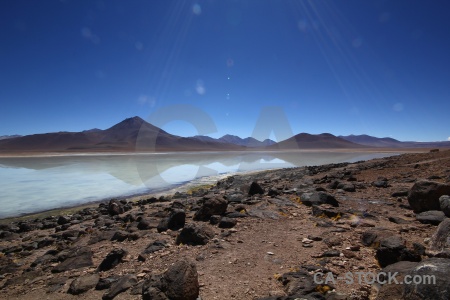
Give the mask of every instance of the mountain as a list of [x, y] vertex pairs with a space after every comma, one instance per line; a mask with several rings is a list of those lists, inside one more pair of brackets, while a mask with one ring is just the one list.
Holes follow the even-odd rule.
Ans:
[[366, 148], [366, 146], [357, 144], [335, 136], [331, 134], [327, 133], [318, 134], [316, 135], [304, 133], [300, 133], [290, 138], [273, 145], [266, 148], [271, 149], [330, 149], [351, 148], [349, 149], [358, 148]]
[[203, 141], [193, 138], [185, 138], [170, 134], [138, 117], [125, 119], [125, 120], [105, 130], [89, 130], [81, 132], [61, 132], [29, 135], [12, 139], [8, 139], [0, 140], [0, 151], [37, 151], [41, 152], [46, 151], [142, 151], [175, 151], [179, 150], [186, 151], [209, 150], [242, 150], [243, 147], [221, 143], [216, 141]]
[[394, 148], [403, 147], [403, 143], [395, 139], [386, 137], [384, 138], [379, 138], [367, 135], [350, 135], [348, 136], [338, 136], [338, 137], [354, 143], [355, 143], [372, 147], [377, 147]]
[[198, 135], [193, 137], [194, 138], [202, 141], [219, 142], [225, 144], [231, 144], [245, 147], [254, 148], [260, 148], [275, 144], [277, 143], [269, 139], [267, 139], [262, 142], [258, 140], [251, 137], [248, 137], [243, 139], [238, 136], [232, 135], [227, 134], [217, 139], [211, 137]]
[[450, 147], [450, 141], [432, 142], [425, 142], [403, 141], [399, 141], [395, 139], [386, 137], [384, 138], [379, 138], [367, 135], [351, 135], [347, 136], [340, 136], [338, 137], [351, 142], [371, 147], [396, 148], [445, 148]]
[[220, 141], [233, 144], [252, 148], [269, 146], [274, 144], [277, 143], [269, 139], [267, 139], [262, 142], [254, 138], [250, 137], [245, 138], [243, 139], [237, 136], [227, 134], [218, 139]]
[[22, 135], [3, 135], [5, 136], [0, 136], [0, 140], [9, 139], [19, 137]]

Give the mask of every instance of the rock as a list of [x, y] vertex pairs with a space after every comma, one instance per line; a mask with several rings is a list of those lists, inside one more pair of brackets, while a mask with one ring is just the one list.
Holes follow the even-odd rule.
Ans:
[[147, 230], [155, 227], [152, 221], [146, 218], [143, 218], [138, 222], [137, 227], [140, 230]]
[[341, 253], [339, 250], [328, 250], [324, 252], [321, 255], [321, 257], [339, 257]]
[[135, 275], [131, 274], [128, 274], [123, 276], [117, 280], [118, 281], [112, 283], [111, 286], [107, 292], [102, 296], [102, 300], [111, 300], [114, 298], [119, 294], [127, 290], [134, 285], [137, 284], [137, 279]]
[[61, 289], [66, 283], [68, 279], [68, 277], [63, 276], [59, 276], [51, 279], [47, 282], [47, 287], [46, 292], [48, 293], [52, 293], [57, 291]]
[[310, 193], [303, 193], [300, 198], [301, 201], [304, 205], [309, 206], [325, 204], [329, 204], [335, 207], [339, 207], [339, 203], [338, 202], [332, 195], [325, 192], [314, 192]]
[[218, 197], [214, 197], [216, 198], [204, 198], [204, 200], [203, 204], [200, 208], [194, 215], [194, 220], [199, 221], [209, 221], [210, 217], [213, 215], [221, 215], [225, 213], [227, 209], [228, 203], [225, 199]]
[[174, 209], [167, 218], [162, 219], [159, 224], [157, 228], [158, 232], [161, 232], [169, 230], [168, 229], [176, 231], [184, 227], [185, 223], [186, 215], [185, 211], [182, 209]]
[[[297, 298], [304, 299], [324, 299], [324, 297], [319, 294], [317, 295], [316, 293], [318, 285], [314, 280], [314, 277], [307, 271], [302, 269], [296, 272], [289, 272], [281, 275], [278, 280], [284, 285], [286, 294], [291, 297], [286, 299], [293, 299]], [[324, 283], [322, 286], [323, 287], [327, 286]], [[316, 294], [317, 298], [312, 298]], [[320, 278], [320, 280], [324, 280], [324, 278]], [[309, 295], [311, 298], [308, 298]]]
[[65, 216], [59, 216], [57, 222], [58, 225], [62, 225], [70, 223], [71, 219], [69, 217]]
[[337, 189], [341, 189], [347, 192], [353, 192], [357, 191], [355, 189], [355, 185], [350, 183], [340, 183], [337, 185]]
[[115, 249], [108, 253], [108, 254], [101, 263], [98, 268], [98, 271], [105, 271], [109, 270], [113, 268], [123, 261], [123, 258], [129, 253], [124, 249]]
[[341, 217], [341, 211], [340, 211], [336, 208], [332, 206], [328, 206], [328, 207], [324, 205], [319, 205], [321, 206], [312, 206], [312, 215], [318, 217], [325, 217], [337, 219]]
[[321, 241], [323, 238], [319, 236], [315, 235], [308, 235], [307, 238], [313, 241]]
[[231, 194], [230, 194], [226, 196], [227, 201], [229, 202], [240, 203], [244, 199], [244, 195], [242, 193], [236, 192]]
[[69, 294], [78, 295], [87, 291], [95, 287], [97, 284], [99, 280], [99, 275], [97, 274], [88, 274], [79, 277], [72, 281], [69, 288], [68, 292]]
[[267, 192], [268, 196], [273, 197], [277, 196], [281, 194], [281, 192], [276, 189], [270, 188], [269, 187], [268, 194]]
[[193, 223], [192, 223], [185, 226], [179, 234], [176, 240], [176, 244], [180, 244], [199, 245], [204, 245], [208, 243], [210, 239], [214, 237], [214, 232], [209, 226]]
[[[380, 282], [376, 281], [374, 285], [374, 290], [373, 294], [375, 300], [394, 299], [402, 299], [403, 291], [403, 284], [396, 284], [393, 278], [399, 283], [404, 281], [404, 276], [408, 274], [411, 270], [415, 268], [418, 264], [417, 262], [401, 261], [396, 263], [389, 265], [381, 270], [380, 275]], [[391, 274], [391, 282], [389, 282], [389, 274]], [[386, 283], [381, 285], [380, 283], [384, 283], [386, 280]], [[395, 277], [392, 275], [396, 274]]]
[[128, 238], [129, 234], [129, 233], [125, 231], [119, 230], [114, 233], [111, 239], [111, 241], [117, 241], [121, 242], [126, 240]]
[[111, 240], [113, 237], [115, 233], [116, 232], [110, 231], [99, 231], [92, 235], [88, 242], [88, 245], [91, 245], [97, 243], [101, 241], [107, 240]]
[[376, 229], [372, 229], [363, 233], [361, 236], [361, 241], [364, 246], [371, 246], [378, 247], [381, 240], [382, 239], [393, 235], [393, 232], [383, 228], [378, 228]]
[[420, 255], [414, 253], [406, 249], [405, 242], [403, 239], [397, 236], [391, 236], [381, 240], [380, 245], [376, 252], [375, 256], [379, 263], [380, 267], [385, 267], [391, 264], [395, 263], [399, 261], [415, 261], [417, 262], [421, 260]]
[[391, 197], [397, 198], [398, 197], [404, 197], [408, 196], [408, 191], [406, 190], [399, 190], [401, 191], [396, 191], [391, 194]]
[[416, 219], [420, 222], [424, 224], [427, 224], [438, 225], [445, 219], [446, 219], [445, 215], [442, 211], [430, 210], [431, 211], [426, 211], [418, 214], [417, 216], [416, 214]]
[[446, 195], [444, 195], [439, 198], [440, 210], [448, 217], [450, 217], [450, 196]]
[[264, 189], [255, 181], [251, 183], [248, 193], [249, 196], [252, 196], [256, 194], [264, 194]]
[[408, 201], [412, 209], [417, 213], [432, 210], [439, 210], [440, 208], [439, 197], [450, 194], [450, 185], [432, 181], [420, 181], [415, 183], [411, 189], [408, 194]]
[[387, 179], [383, 178], [386, 180], [378, 180], [372, 183], [375, 187], [380, 188], [387, 188], [389, 186], [388, 183]]
[[218, 227], [221, 228], [230, 228], [234, 227], [237, 223], [238, 222], [234, 219], [226, 217], [222, 217], [220, 221]]
[[190, 261], [183, 260], [177, 262], [172, 266], [163, 274], [159, 276], [154, 276], [145, 282], [142, 289], [142, 300], [196, 300], [199, 295], [199, 286], [197, 270], [195, 264]]
[[342, 244], [343, 240], [341, 237], [337, 236], [328, 236], [330, 237], [326, 237], [323, 241], [328, 247], [338, 246]]
[[403, 299], [422, 299], [445, 300], [450, 299], [450, 276], [447, 275], [450, 273], [450, 259], [442, 258], [430, 258], [418, 264], [406, 274], [411, 278], [415, 278], [416, 275], [423, 279], [432, 277], [430, 280], [436, 281], [427, 282], [404, 284]]
[[124, 207], [122, 203], [119, 202], [121, 201], [115, 200], [113, 199], [112, 201], [111, 199], [108, 205], [108, 214], [112, 216], [122, 214], [124, 211], [125, 213]]
[[145, 254], [149, 254], [163, 249], [167, 247], [168, 247], [167, 243], [166, 241], [156, 240], [148, 245], [144, 250], [142, 253]]
[[210, 217], [210, 223], [211, 225], [215, 225], [219, 224], [220, 220], [221, 220], [221, 216], [217, 215], [214, 215]]
[[229, 212], [231, 213], [226, 213], [226, 216], [230, 218], [244, 218], [250, 216], [246, 213], [236, 212]]
[[411, 222], [409, 221], [399, 217], [388, 217], [388, 220], [391, 222], [398, 224], [407, 224]]
[[52, 273], [57, 273], [64, 272], [70, 270], [77, 269], [85, 267], [89, 267], [93, 265], [92, 256], [93, 254], [89, 247], [81, 247], [79, 248], [72, 248], [62, 252], [58, 256], [58, 260], [62, 261], [61, 263], [52, 269]]
[[102, 290], [110, 288], [111, 284], [119, 280], [119, 277], [115, 275], [110, 277], [104, 278], [100, 278], [100, 279], [95, 287], [96, 290]]
[[436, 231], [431, 238], [430, 243], [430, 249], [434, 255], [438, 255], [440, 253], [446, 253], [444, 252], [450, 253], [450, 219], [448, 218], [441, 222], [438, 227]]

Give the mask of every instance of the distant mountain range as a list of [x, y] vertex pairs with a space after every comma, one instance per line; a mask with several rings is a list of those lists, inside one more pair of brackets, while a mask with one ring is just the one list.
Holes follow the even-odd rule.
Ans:
[[420, 148], [450, 147], [450, 142], [432, 142], [428, 143], [412, 142], [402, 142], [389, 138], [378, 138], [366, 135], [335, 136], [328, 133], [314, 134], [301, 133], [278, 143], [268, 139], [260, 141], [250, 137], [244, 139], [233, 135], [226, 135], [217, 139], [206, 136], [182, 137], [170, 134], [138, 117], [132, 117], [125, 120], [105, 130], [97, 129], [86, 130], [81, 132], [60, 132], [19, 136], [0, 136], [0, 152], [47, 152], [51, 151], [74, 152], [134, 151], [240, 151], [248, 149], [282, 150], [297, 149], [361, 149], [370, 147], [399, 148], [411, 147]]
[[252, 148], [264, 147], [276, 144], [276, 142], [272, 140], [268, 139], [267, 139], [263, 141], [262, 142], [254, 138], [250, 137], [245, 138], [243, 139], [237, 136], [228, 134], [226, 135], [225, 135], [220, 138], [216, 139], [206, 136], [196, 136], [192, 137], [195, 138], [199, 140], [204, 141], [218, 142], [226, 144], [231, 144]]
[[395, 148], [443, 148], [450, 147], [450, 141], [432, 142], [425, 142], [403, 141], [399, 141], [395, 139], [387, 137], [383, 138], [379, 138], [367, 135], [350, 135], [346, 136], [339, 136], [337, 137], [351, 142], [370, 147]]
[[14, 138], [16, 137], [20, 137], [20, 135], [3, 135], [5, 136], [0, 136], [0, 140]]

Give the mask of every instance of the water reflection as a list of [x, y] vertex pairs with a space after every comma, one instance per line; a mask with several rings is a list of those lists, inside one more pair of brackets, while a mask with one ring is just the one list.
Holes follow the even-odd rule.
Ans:
[[343, 162], [351, 162], [390, 155], [394, 153], [298, 152], [204, 152], [200, 153], [170, 153], [148, 154], [118, 155], [86, 155], [27, 157], [0, 157], [0, 205], [4, 208], [0, 212], [0, 218], [64, 206], [68, 206], [116, 196], [150, 192], [167, 188], [202, 177], [209, 176], [213, 177], [221, 174], [259, 170]]

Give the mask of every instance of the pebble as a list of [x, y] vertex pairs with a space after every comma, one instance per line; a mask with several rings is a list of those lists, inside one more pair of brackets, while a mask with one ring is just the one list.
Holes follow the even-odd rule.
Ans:
[[268, 255], [274, 255], [274, 253], [272, 252], [267, 252]]
[[309, 244], [313, 243], [313, 240], [307, 238], [303, 238], [302, 241], [302, 243], [307, 244]]

